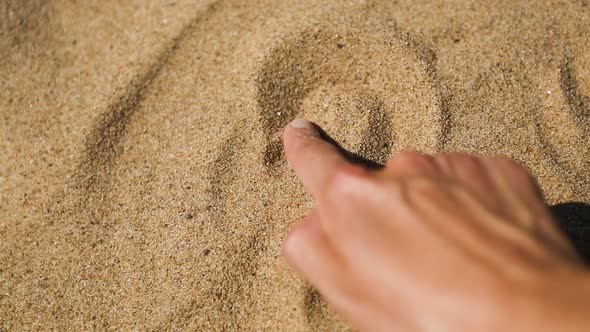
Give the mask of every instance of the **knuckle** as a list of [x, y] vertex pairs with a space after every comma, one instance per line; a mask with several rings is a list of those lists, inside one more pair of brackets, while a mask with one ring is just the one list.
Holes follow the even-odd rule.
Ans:
[[327, 194], [330, 196], [334, 196], [339, 198], [346, 197], [355, 197], [363, 192], [360, 188], [362, 184], [368, 183], [369, 179], [369, 175], [366, 170], [359, 166], [353, 165], [346, 165], [340, 167], [332, 174], [328, 180], [327, 189]]
[[443, 156], [446, 160], [452, 170], [456, 172], [461, 172], [463, 171], [476, 169], [481, 167], [479, 160], [477, 157], [468, 154], [455, 152], [453, 153], [448, 153]]
[[524, 169], [522, 165], [518, 162], [510, 158], [506, 157], [495, 157], [494, 160], [499, 164], [503, 165], [503, 166], [512, 168], [517, 169]]
[[392, 160], [396, 160], [401, 162], [412, 163], [419, 163], [428, 158], [427, 156], [415, 151], [402, 151], [404, 152], [399, 152], [396, 156], [392, 157]]
[[534, 180], [528, 171], [523, 165], [516, 161], [512, 159], [505, 157], [494, 157], [494, 162], [502, 168], [507, 174], [507, 175], [516, 180], [523, 181], [534, 181]]
[[398, 168], [414, 170], [419, 169], [423, 169], [433, 165], [434, 163], [431, 156], [425, 155], [418, 152], [406, 151], [408, 152], [400, 152], [395, 156], [391, 158], [388, 164], [394, 167]]
[[416, 200], [438, 200], [446, 198], [448, 196], [447, 191], [440, 181], [433, 180], [428, 178], [414, 178], [416, 179], [408, 180], [406, 184], [405, 184], [410, 196]]
[[475, 157], [466, 153], [460, 152], [447, 152], [449, 153], [444, 153], [442, 156], [449, 159], [454, 160], [474, 159]]
[[478, 165], [479, 165], [479, 159], [476, 157], [471, 155], [460, 153], [453, 153], [449, 155], [449, 157], [450, 161], [460, 167], [470, 167], [468, 166], [474, 167]]
[[390, 198], [391, 202], [395, 203], [396, 206], [401, 207], [406, 207], [410, 205], [410, 199], [408, 193], [408, 180], [397, 180], [390, 183], [388, 187], [388, 198]]
[[499, 157], [495, 157], [491, 158], [492, 161], [498, 165], [500, 165], [507, 168], [513, 168], [517, 169], [522, 167], [519, 163], [512, 159], [507, 157], [501, 156], [497, 156]]

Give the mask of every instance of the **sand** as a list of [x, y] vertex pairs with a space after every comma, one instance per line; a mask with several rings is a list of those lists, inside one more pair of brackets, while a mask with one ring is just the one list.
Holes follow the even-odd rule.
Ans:
[[588, 0], [506, 1], [339, 1], [183, 1], [121, 1], [9, 0], [0, 2], [0, 331], [39, 329], [74, 330], [211, 330], [334, 331], [348, 328], [326, 306], [318, 295], [288, 269], [281, 257], [281, 243], [287, 231], [314, 204], [286, 165], [280, 140], [281, 128], [296, 115], [318, 122], [344, 149], [381, 164], [397, 151], [411, 149], [428, 152], [458, 151], [512, 156], [526, 165], [541, 183], [549, 204], [568, 203], [555, 210], [572, 225], [571, 234], [583, 247], [590, 196], [590, 8]]

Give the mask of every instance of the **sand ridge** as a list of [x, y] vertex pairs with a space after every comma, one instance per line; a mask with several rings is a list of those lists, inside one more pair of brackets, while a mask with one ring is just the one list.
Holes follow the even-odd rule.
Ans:
[[[293, 116], [304, 116], [320, 124], [327, 133], [351, 153], [381, 164], [396, 151], [409, 148], [427, 152], [457, 151], [511, 155], [524, 163], [538, 178], [550, 202], [590, 202], [590, 180], [588, 147], [590, 79], [589, 65], [590, 11], [585, 1], [421, 1], [332, 1], [165, 1], [92, 4], [66, 1], [28, 2], [10, 1], [0, 6], [0, 13], [9, 18], [0, 30], [0, 73], [9, 78], [0, 84], [1, 133], [0, 198], [0, 329], [47, 328], [65, 329], [340, 330], [347, 327], [329, 311], [317, 293], [291, 273], [280, 258], [283, 235], [313, 204], [283, 160], [280, 130]], [[587, 230], [581, 222], [576, 213], [578, 235]]]

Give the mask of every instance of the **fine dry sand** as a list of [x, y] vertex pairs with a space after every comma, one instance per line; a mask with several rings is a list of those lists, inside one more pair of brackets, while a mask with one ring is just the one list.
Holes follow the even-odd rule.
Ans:
[[[314, 291], [291, 272], [281, 258], [281, 243], [286, 232], [313, 204], [285, 163], [280, 138], [281, 127], [297, 115], [317, 122], [346, 149], [380, 163], [399, 150], [412, 149], [428, 152], [458, 151], [512, 156], [526, 165], [540, 181], [550, 204], [573, 202], [560, 211], [571, 217], [569, 205], [583, 209], [590, 200], [590, 5], [587, 0], [499, 1], [328, 0], [159, 1], [3, 0], [0, 9], [0, 331], [32, 329], [82, 330], [219, 330], [328, 331], [346, 329]], [[578, 219], [579, 237], [585, 229]]]

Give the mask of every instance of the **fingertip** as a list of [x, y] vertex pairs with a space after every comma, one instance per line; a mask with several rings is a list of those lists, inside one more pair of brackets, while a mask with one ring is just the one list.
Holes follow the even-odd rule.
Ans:
[[290, 138], [295, 134], [300, 137], [303, 136], [319, 136], [319, 134], [316, 125], [311, 122], [306, 120], [302, 118], [296, 118], [290, 122], [285, 128], [283, 133], [284, 135], [284, 139], [286, 140]]
[[308, 137], [316, 136], [317, 130], [314, 124], [304, 119], [300, 118], [296, 118], [288, 124], [285, 128], [283, 132], [283, 141], [286, 155], [288, 160], [294, 157], [294, 151], [295, 146], [303, 140]]
[[291, 259], [296, 258], [306, 254], [304, 252], [311, 247], [316, 247], [315, 242], [321, 242], [323, 237], [321, 229], [319, 225], [319, 218], [316, 210], [312, 210], [310, 214], [304, 218], [298, 223], [294, 225], [285, 238], [283, 245], [283, 252], [284, 256]]
[[303, 119], [298, 118], [292, 121], [284, 130], [284, 148], [287, 161], [308, 192], [318, 198], [325, 189], [327, 183], [335, 172], [341, 167], [349, 163], [342, 155], [338, 147], [322, 137], [321, 130], [317, 125]]
[[301, 237], [299, 229], [300, 227], [297, 225], [287, 234], [283, 243], [283, 256], [290, 261], [297, 251], [300, 245], [300, 237]]
[[283, 245], [283, 255], [287, 262], [293, 267], [298, 268], [305, 248], [309, 240], [309, 223], [313, 221], [311, 221], [311, 217], [307, 217], [299, 223], [292, 228], [285, 238]]
[[314, 124], [302, 118], [296, 118], [289, 123], [289, 127], [297, 129], [306, 129], [313, 130], [315, 129]]

